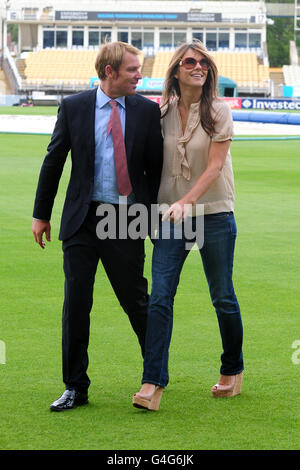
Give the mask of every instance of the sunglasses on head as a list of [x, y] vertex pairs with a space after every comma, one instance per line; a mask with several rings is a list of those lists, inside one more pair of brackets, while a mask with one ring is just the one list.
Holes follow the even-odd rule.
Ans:
[[208, 59], [207, 58], [203, 58], [200, 60], [196, 60], [195, 58], [191, 57], [187, 57], [179, 62], [179, 65], [184, 67], [185, 69], [190, 70], [191, 70], [196, 67], [197, 63], [199, 63], [203, 71], [208, 71], [210, 67], [210, 63]]

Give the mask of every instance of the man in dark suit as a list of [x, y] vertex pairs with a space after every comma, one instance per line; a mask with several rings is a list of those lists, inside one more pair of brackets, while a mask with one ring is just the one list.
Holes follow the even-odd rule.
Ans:
[[[99, 51], [95, 65], [101, 83], [98, 88], [79, 93], [62, 100], [53, 134], [40, 173], [34, 207], [32, 228], [35, 240], [41, 247], [45, 247], [44, 235], [50, 242], [50, 221], [52, 208], [67, 155], [71, 149], [72, 168], [62, 216], [59, 238], [62, 242], [64, 255], [65, 293], [62, 324], [63, 378], [66, 390], [49, 408], [54, 411], [66, 410], [87, 403], [90, 381], [87, 373], [88, 361], [89, 317], [92, 306], [94, 280], [99, 260], [101, 261], [120, 304], [128, 316], [133, 329], [137, 336], [143, 356], [144, 350], [148, 296], [147, 280], [143, 277], [144, 259], [144, 237], [114, 236], [123, 230], [120, 214], [125, 212], [127, 225], [132, 219], [127, 213], [134, 203], [142, 204], [150, 212], [150, 206], [156, 202], [162, 167], [162, 139], [160, 127], [160, 111], [157, 104], [135, 93], [138, 81], [141, 77], [140, 70], [139, 51], [126, 43], [117, 42], [104, 45]], [[100, 236], [97, 227], [105, 212], [100, 209], [108, 204], [114, 209], [115, 218], [110, 236]], [[126, 153], [121, 171], [126, 180], [127, 189], [123, 189], [119, 177], [119, 160], [125, 140]]]

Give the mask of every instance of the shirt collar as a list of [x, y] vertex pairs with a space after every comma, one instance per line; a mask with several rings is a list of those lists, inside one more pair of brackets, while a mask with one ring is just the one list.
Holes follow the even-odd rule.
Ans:
[[[111, 98], [105, 94], [101, 88], [100, 89], [100, 85], [97, 90], [96, 105], [97, 107], [101, 108], [105, 106], [112, 98]], [[125, 110], [125, 96], [121, 96], [117, 98], [115, 98], [115, 102], [116, 100]]]

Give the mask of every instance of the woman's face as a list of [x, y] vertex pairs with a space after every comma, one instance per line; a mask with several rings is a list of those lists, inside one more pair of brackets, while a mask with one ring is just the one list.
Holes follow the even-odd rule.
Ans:
[[[200, 65], [201, 59], [205, 59], [205, 63], [209, 63], [205, 56], [199, 52], [192, 49], [188, 49], [183, 56], [181, 61], [182, 65], [179, 64], [175, 76], [178, 80], [180, 86], [191, 87], [203, 87], [204, 84], [207, 78], [208, 70], [204, 65], [204, 67]], [[195, 67], [193, 64], [189, 64], [185, 68], [184, 63], [185, 59], [189, 59], [191, 58], [196, 60]], [[192, 62], [190, 59], [188, 62]]]

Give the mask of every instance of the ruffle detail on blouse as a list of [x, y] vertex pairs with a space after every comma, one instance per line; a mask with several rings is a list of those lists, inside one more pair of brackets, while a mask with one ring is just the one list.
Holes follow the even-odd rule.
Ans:
[[[173, 177], [183, 176], [186, 180], [190, 180], [191, 176], [191, 171], [186, 155], [186, 146], [187, 142], [191, 139], [193, 133], [197, 127], [200, 122], [199, 107], [199, 103], [193, 103], [190, 108], [190, 110], [185, 130], [184, 135], [180, 137], [177, 137], [177, 142], [174, 154], [173, 161]], [[177, 111], [179, 134], [182, 132], [181, 127], [181, 121], [178, 108], [178, 101], [177, 103]]]

